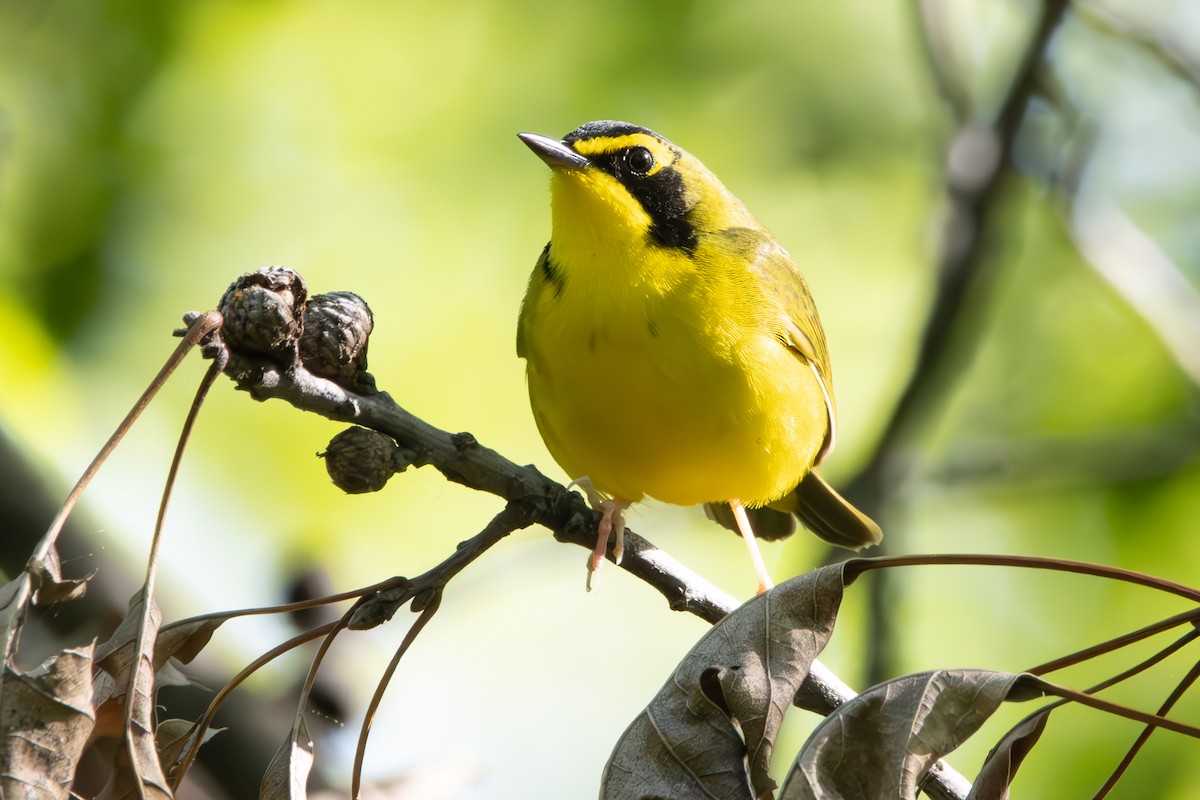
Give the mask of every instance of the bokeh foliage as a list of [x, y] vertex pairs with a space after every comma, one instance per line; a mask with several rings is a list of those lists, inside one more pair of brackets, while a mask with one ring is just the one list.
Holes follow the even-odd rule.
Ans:
[[[809, 274], [832, 345], [842, 440], [829, 470], [836, 483], [866, 457], [909, 370], [930, 292], [942, 201], [941, 167], [955, 118], [934, 86], [913, 7], [904, 3], [565, 3], [285, 1], [3, 0], [0, 10], [0, 427], [52, 486], [68, 485], [172, 345], [168, 335], [184, 310], [212, 306], [235, 275], [269, 262], [298, 268], [315, 291], [353, 289], [376, 311], [371, 371], [411, 411], [560, 477], [531, 424], [511, 337], [526, 275], [548, 233], [546, 171], [512, 136], [521, 129], [560, 134], [591, 118], [624, 118], [653, 127], [699, 156], [772, 228]], [[1080, 220], [1099, 203], [1118, 206], [1165, 251], [1194, 295], [1200, 282], [1196, 217], [1200, 207], [1200, 18], [1186, 2], [1080, 4], [1059, 29], [1023, 130], [987, 254], [994, 275], [973, 298], [957, 357], [905, 453], [916, 465], [890, 501], [886, 525], [892, 552], [1003, 551], [1102, 561], [1194, 583], [1199, 572], [1200, 410], [1195, 383], [1160, 337], [1160, 321], [1103, 279], [1075, 249]], [[583, 556], [529, 534], [463, 578], [394, 693], [396, 717], [372, 756], [381, 775], [428, 760], [461, 758], [486, 770], [474, 797], [590, 796], [609, 747], [700, 631], [610, 569], [598, 595], [582, 596]], [[206, 409], [171, 522], [164, 601], [177, 615], [271, 601], [296, 565], [321, 563], [340, 587], [425, 568], [491, 517], [495, 504], [416, 471], [375, 497], [339, 497], [312, 456], [337, 429], [273, 405], [257, 406], [224, 387]], [[1178, 609], [1132, 589], [995, 571], [921, 570], [892, 588], [897, 670], [963, 665], [1017, 670]], [[99, 518], [97, 563], [139, 556], [188, 389], [173, 390], [89, 497]], [[978, 0], [941, 5], [969, 118], [987, 122], [1039, 4]], [[1023, 789], [1035, 797], [1086, 792], [1136, 730], [1081, 713], [1031, 760]], [[632, 525], [740, 596], [751, 588], [738, 543], [690, 511], [649, 506]], [[1188, 797], [1200, 783], [1192, 742], [1160, 735], [1128, 777], [1127, 796]], [[810, 569], [825, 553], [801, 536], [771, 552], [778, 577]], [[852, 683], [864, 644], [842, 634], [829, 660]], [[227, 645], [230, 665], [245, 661], [266, 630]], [[1168, 689], [1150, 682], [1129, 700], [1152, 707]], [[512, 742], [566, 726], [533, 754]], [[564, 706], [598, 706], [585, 721], [563, 720]], [[347, 672], [369, 689], [367, 658]], [[987, 746], [961, 754], [965, 773]]]

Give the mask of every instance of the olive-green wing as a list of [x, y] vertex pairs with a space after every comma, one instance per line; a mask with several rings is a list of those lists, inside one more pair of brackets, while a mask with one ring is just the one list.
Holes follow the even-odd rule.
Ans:
[[825, 384], [831, 383], [831, 370], [826, 340], [817, 309], [806, 281], [794, 260], [777, 242], [767, 236], [758, 246], [756, 257], [751, 266], [763, 285], [767, 293], [776, 303], [783, 323], [790, 335], [789, 345], [795, 348], [800, 355], [815, 364]]

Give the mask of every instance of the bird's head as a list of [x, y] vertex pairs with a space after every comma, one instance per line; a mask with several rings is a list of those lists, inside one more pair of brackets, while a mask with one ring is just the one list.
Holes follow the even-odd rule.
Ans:
[[518, 134], [522, 141], [553, 169], [552, 194], [555, 240], [576, 235], [583, 239], [599, 238], [611, 242], [626, 237], [631, 248], [647, 244], [692, 252], [705, 232], [739, 226], [758, 227], [757, 221], [700, 161], [649, 129], [623, 122], [597, 121], [584, 124], [560, 140], [533, 133]]

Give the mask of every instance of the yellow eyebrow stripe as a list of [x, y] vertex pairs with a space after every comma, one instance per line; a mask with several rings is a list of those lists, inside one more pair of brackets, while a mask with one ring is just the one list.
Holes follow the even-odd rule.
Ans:
[[627, 148], [638, 146], [646, 147], [655, 156], [655, 166], [646, 174], [653, 175], [664, 167], [672, 165], [677, 161], [678, 155], [672, 147], [654, 136], [639, 132], [615, 137], [599, 137], [575, 141], [570, 145], [581, 155], [587, 157], [614, 152]]
[[598, 137], [589, 139], [577, 140], [573, 144], [577, 152], [583, 155], [592, 155], [603, 152], [610, 152], [627, 147], [631, 147], [639, 145], [648, 147], [653, 150], [655, 145], [661, 145], [660, 140], [640, 132], [617, 137]]

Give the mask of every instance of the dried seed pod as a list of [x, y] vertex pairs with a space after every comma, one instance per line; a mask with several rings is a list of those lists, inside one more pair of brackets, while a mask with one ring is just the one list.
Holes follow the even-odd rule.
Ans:
[[307, 293], [304, 281], [298, 273], [286, 267], [272, 266], [244, 274], [231, 285], [222, 298], [218, 309], [224, 317], [223, 336], [227, 344], [235, 349], [267, 355], [288, 363], [294, 359], [295, 347], [301, 333], [303, 308]]
[[403, 468], [397, 459], [399, 448], [391, 438], [374, 430], [355, 426], [342, 431], [331, 440], [325, 452], [321, 454], [325, 459], [327, 470], [334, 484], [347, 493], [353, 494], [378, 491], [384, 487], [391, 475]]
[[357, 386], [367, 367], [368, 340], [373, 327], [373, 316], [366, 302], [353, 292], [340, 291], [317, 295], [311, 298], [305, 306], [303, 331], [299, 342], [299, 352], [303, 365], [313, 374], [330, 379], [342, 386], [351, 387]]

